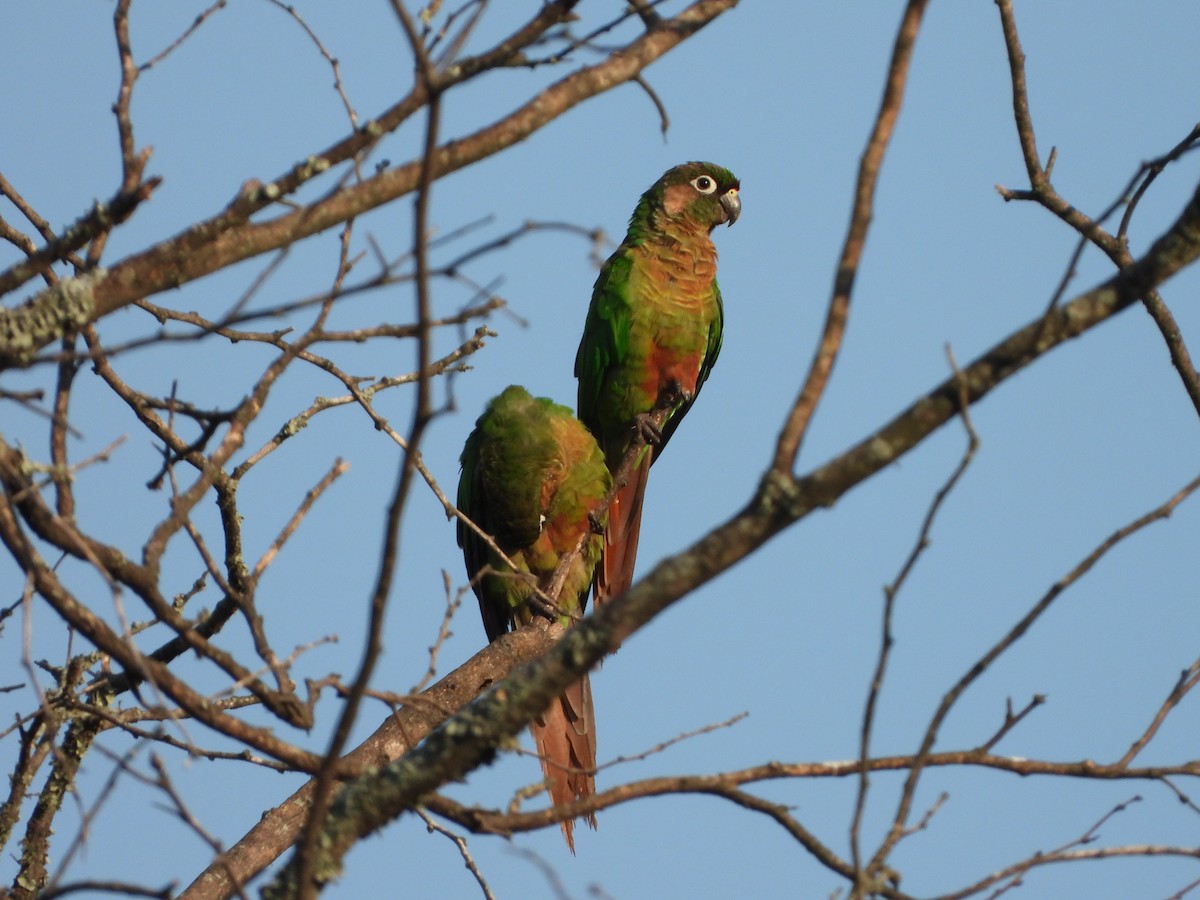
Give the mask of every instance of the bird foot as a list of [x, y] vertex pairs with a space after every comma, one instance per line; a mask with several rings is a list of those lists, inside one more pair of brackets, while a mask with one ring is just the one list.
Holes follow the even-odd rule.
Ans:
[[655, 424], [651, 413], [639, 413], [634, 418], [634, 430], [648, 445], [657, 445], [662, 442], [663, 436], [659, 427]]
[[673, 379], [660, 389], [655, 406], [650, 412], [637, 414], [634, 418], [634, 430], [648, 445], [660, 445], [664, 439], [661, 428], [655, 421], [656, 414], [676, 409], [691, 399], [678, 380]]
[[595, 512], [589, 511], [588, 515], [587, 515], [589, 527], [593, 534], [602, 534], [606, 531], [604, 525], [600, 520]]

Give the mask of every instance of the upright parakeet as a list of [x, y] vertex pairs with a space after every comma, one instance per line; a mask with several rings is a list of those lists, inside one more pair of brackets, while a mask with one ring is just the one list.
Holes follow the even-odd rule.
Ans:
[[733, 225], [740, 213], [739, 181], [730, 171], [707, 162], [689, 162], [668, 170], [638, 201], [623, 242], [601, 268], [593, 293], [575, 363], [578, 386], [578, 416], [598, 439], [609, 469], [615, 474], [632, 442], [663, 395], [674, 405], [659, 434], [652, 434], [626, 484], [619, 486], [610, 507], [602, 557], [595, 576], [597, 605], [627, 590], [632, 581], [648, 470], [694, 401], [722, 348], [723, 309], [716, 277], [717, 254], [709, 234], [719, 224]]
[[[531, 581], [548, 594], [559, 584], [556, 605], [564, 625], [583, 613], [599, 556], [611, 477], [594, 437], [567, 408], [544, 398], [533, 398], [524, 388], [512, 385], [491, 401], [464, 445], [457, 507], [490, 536], [516, 567], [515, 571], [473, 530], [460, 520], [457, 532], [489, 641], [533, 620]], [[530, 725], [552, 801], [555, 805], [593, 795], [596, 760], [595, 720], [588, 676], [568, 688]], [[569, 847], [574, 852], [572, 819], [560, 823]], [[596, 827], [595, 816], [586, 816], [589, 826]], [[486, 565], [494, 572], [479, 576]]]

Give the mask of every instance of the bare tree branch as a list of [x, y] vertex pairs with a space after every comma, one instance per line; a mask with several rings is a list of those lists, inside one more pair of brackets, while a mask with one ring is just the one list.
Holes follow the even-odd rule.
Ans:
[[[699, 0], [599, 63], [575, 72], [545, 90], [516, 111], [466, 137], [439, 147], [426, 161], [422, 158], [382, 172], [357, 185], [348, 185], [325, 198], [266, 221], [250, 221], [250, 216], [295, 191], [299, 186], [356, 155], [363, 148], [399, 126], [430, 100], [420, 83], [405, 98], [354, 135], [316, 155], [266, 185], [249, 183], [224, 211], [173, 238], [114, 265], [89, 293], [86, 321], [91, 322], [134, 301], [184, 284], [245, 259], [286, 246], [417, 190], [424, 170], [436, 179], [492, 155], [524, 139], [580, 102], [635, 78], [641, 70], [736, 4], [736, 0]], [[513, 56], [569, 13], [576, 0], [543, 4], [535, 18], [485, 55], [465, 60], [436, 76], [436, 89], [442, 93]], [[56, 335], [21, 330], [14, 335], [0, 334], [0, 362], [45, 343]], [[29, 302], [34, 305], [45, 302], [36, 297]]]

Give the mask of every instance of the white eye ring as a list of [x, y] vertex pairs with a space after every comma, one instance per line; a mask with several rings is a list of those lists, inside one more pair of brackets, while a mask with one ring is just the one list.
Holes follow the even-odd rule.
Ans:
[[711, 176], [705, 175], [701, 175], [691, 180], [690, 184], [699, 192], [706, 195], [714, 193], [717, 189], [717, 183]]

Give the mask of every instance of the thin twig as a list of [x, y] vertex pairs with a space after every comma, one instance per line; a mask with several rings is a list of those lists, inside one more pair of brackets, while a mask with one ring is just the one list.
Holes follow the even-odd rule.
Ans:
[[881, 866], [902, 835], [915, 797], [916, 788], [940, 729], [951, 709], [970, 685], [989, 669], [993, 662], [1019, 640], [1046, 611], [1062, 593], [1084, 576], [1110, 551], [1127, 538], [1153, 523], [1170, 516], [1174, 509], [1200, 487], [1200, 476], [1183, 487], [1164, 503], [1114, 532], [1065, 575], [1057, 581], [1011, 629], [980, 657], [943, 697], [926, 730], [914, 763], [906, 778], [890, 831], [878, 848], [868, 870], [877, 865]]
[[199, 13], [187, 29], [178, 37], [157, 54], [139, 66], [139, 70], [143, 72], [156, 66], [177, 49], [210, 17], [218, 11], [226, 7], [228, 0], [216, 0], [210, 7]]
[[861, 832], [870, 783], [867, 765], [877, 703], [881, 693], [894, 640], [892, 624], [897, 596], [925, 550], [930, 546], [930, 534], [939, 511], [970, 465], [979, 447], [979, 439], [970, 417], [967, 386], [951, 348], [947, 345], [946, 354], [952, 373], [958, 384], [959, 413], [968, 439], [963, 454], [955, 468], [931, 501], [919, 530], [917, 540], [893, 582], [884, 588], [884, 602], [882, 614], [881, 643], [865, 706], [860, 734], [859, 757], [863, 763], [850, 830], [851, 858], [854, 867], [856, 890], [863, 879], [861, 851]]
[[822, 336], [808, 374], [779, 435], [771, 468], [778, 476], [791, 473], [795, 465], [805, 433], [827, 384], [840, 349], [848, 317], [854, 283], [871, 222], [875, 191], [884, 157], [899, 116], [916, 39], [928, 0], [908, 0], [895, 40], [881, 104], [859, 166], [851, 220], [838, 263]]
[[1154, 737], [1169, 714], [1200, 681], [1200, 658], [1181, 673], [1174, 686], [1155, 714], [1149, 725], [1117, 762], [1119, 766], [1128, 766]]
[[428, 369], [431, 359], [431, 306], [427, 254], [428, 212], [431, 187], [434, 181], [433, 155], [437, 145], [440, 117], [440, 96], [436, 86], [436, 73], [406, 8], [397, 0], [391, 4], [410, 44], [427, 100], [424, 148], [414, 207], [414, 258], [417, 317], [417, 397], [400, 476], [388, 508], [379, 571], [370, 602], [366, 640], [359, 668], [317, 775], [304, 831], [296, 853], [293, 885], [299, 900], [314, 898], [319, 887], [312, 876], [316, 868], [316, 850], [328, 811], [337, 763], [345, 747], [382, 647], [383, 619], [399, 553], [401, 520], [416, 469], [414, 456], [432, 416]]
[[423, 808], [419, 807], [415, 811], [425, 823], [429, 832], [442, 834], [453, 842], [458, 850], [465, 866], [476, 880], [486, 900], [497, 900], [471, 854], [465, 838], [452, 832], [433, 820]]

